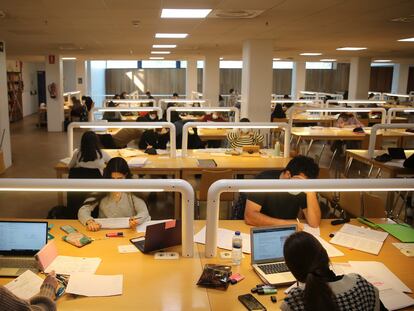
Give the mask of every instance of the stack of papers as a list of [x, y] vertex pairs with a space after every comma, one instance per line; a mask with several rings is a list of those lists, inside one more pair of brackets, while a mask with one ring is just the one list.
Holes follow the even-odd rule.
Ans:
[[137, 167], [141, 167], [144, 166], [147, 160], [147, 158], [145, 157], [135, 157], [128, 159], [127, 162], [129, 166]]
[[373, 254], [378, 255], [384, 241], [388, 235], [388, 233], [373, 230], [348, 224], [345, 224], [335, 235], [330, 241], [331, 243]]
[[[222, 228], [218, 228], [217, 237], [217, 247], [225, 249], [232, 250], [232, 239], [234, 235], [234, 231]], [[251, 253], [250, 238], [250, 234], [241, 233], [242, 241], [242, 251], [245, 253]], [[196, 243], [205, 244], [206, 238], [206, 228], [205, 226], [194, 236], [194, 240]]]

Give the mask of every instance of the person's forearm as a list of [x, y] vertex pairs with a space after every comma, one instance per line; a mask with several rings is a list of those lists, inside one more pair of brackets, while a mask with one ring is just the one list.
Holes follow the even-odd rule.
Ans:
[[305, 215], [307, 222], [311, 227], [318, 227], [320, 223], [321, 217], [321, 213], [316, 193], [314, 192], [307, 192], [306, 195], [307, 203], [307, 207]]
[[287, 220], [276, 218], [271, 217], [266, 215], [259, 212], [249, 212], [249, 213], [245, 215], [245, 220], [246, 224], [254, 226], [278, 225], [292, 224], [296, 224], [298, 222], [295, 220]]

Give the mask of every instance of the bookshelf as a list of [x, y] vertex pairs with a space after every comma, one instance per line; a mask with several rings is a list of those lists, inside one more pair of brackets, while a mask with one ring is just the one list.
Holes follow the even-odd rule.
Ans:
[[22, 101], [23, 85], [22, 76], [22, 72], [7, 72], [7, 80], [8, 94], [9, 114], [9, 118], [10, 122], [14, 122], [23, 119]]

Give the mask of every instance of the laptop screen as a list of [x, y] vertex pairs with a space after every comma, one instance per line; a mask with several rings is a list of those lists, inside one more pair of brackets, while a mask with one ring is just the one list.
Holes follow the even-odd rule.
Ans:
[[0, 221], [0, 254], [13, 256], [14, 255], [35, 255], [47, 242], [48, 222], [16, 221]]
[[252, 263], [261, 263], [281, 261], [284, 259], [283, 252], [284, 243], [289, 236], [296, 231], [296, 224], [291, 226], [280, 226], [276, 227], [256, 228], [252, 228], [251, 236], [252, 248]]

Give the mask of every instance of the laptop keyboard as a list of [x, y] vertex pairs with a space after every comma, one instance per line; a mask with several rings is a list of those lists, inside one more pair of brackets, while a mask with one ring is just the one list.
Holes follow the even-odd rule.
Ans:
[[12, 256], [14, 257], [8, 257], [4, 256], [6, 257], [0, 257], [0, 267], [7, 268], [20, 268], [35, 269], [39, 268], [37, 262], [33, 256], [33, 258], [21, 257]]
[[273, 264], [266, 264], [258, 265], [259, 268], [266, 274], [271, 274], [284, 272], [288, 272], [289, 270], [286, 264], [284, 263], [275, 263]]

